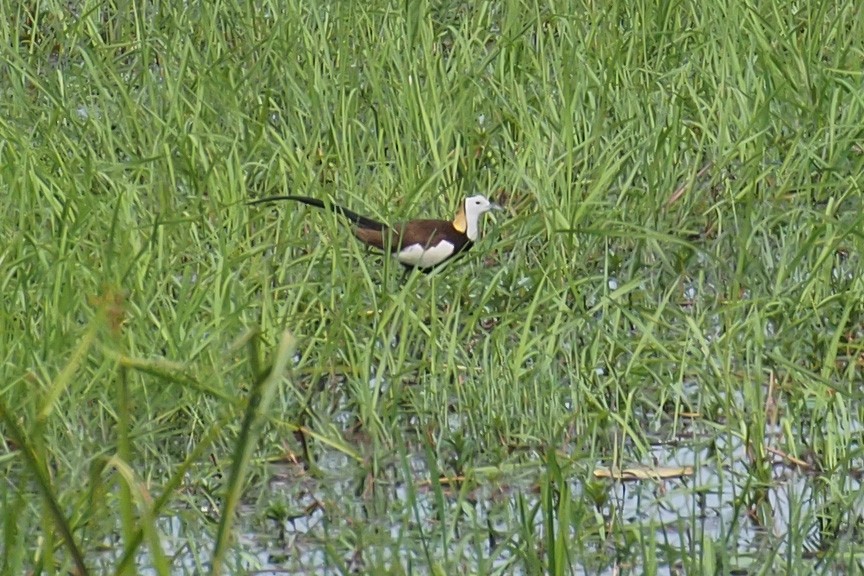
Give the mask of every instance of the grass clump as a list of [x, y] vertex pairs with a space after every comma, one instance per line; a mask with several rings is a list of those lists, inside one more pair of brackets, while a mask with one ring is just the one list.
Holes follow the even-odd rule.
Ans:
[[[2, 23], [0, 146], [0, 366], [1, 483], [0, 568], [3, 572], [227, 573], [253, 570], [472, 573], [666, 572], [859, 571], [862, 290], [862, 19], [855, 3], [671, 3], [387, 2], [306, 4], [289, 2], [111, 7], [101, 3], [23, 2]], [[360, 248], [336, 216], [290, 205], [248, 207], [250, 198], [286, 192], [332, 199], [379, 220], [398, 221], [420, 214], [447, 216], [465, 195], [481, 192], [505, 204], [507, 212], [485, 222], [483, 238], [466, 257], [431, 275], [403, 277], [395, 264]], [[643, 480], [621, 481], [625, 468]]]

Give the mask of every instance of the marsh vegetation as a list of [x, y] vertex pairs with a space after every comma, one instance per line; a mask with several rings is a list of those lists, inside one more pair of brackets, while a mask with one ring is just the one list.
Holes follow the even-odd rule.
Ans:
[[[0, 22], [0, 367], [0, 570], [4, 574], [394, 573], [399, 574], [794, 574], [862, 572], [862, 211], [864, 176], [864, 14], [856, 2], [467, 2], [20, 2]], [[331, 199], [381, 221], [450, 216], [461, 198], [481, 192], [506, 207], [485, 220], [481, 239], [467, 256], [429, 275], [403, 276], [398, 264], [359, 246], [335, 215], [292, 205], [249, 207], [250, 198], [286, 193]]]

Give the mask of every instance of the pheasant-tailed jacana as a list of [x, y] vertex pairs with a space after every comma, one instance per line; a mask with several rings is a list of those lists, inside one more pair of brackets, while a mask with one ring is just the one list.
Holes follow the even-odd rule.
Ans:
[[433, 219], [418, 219], [391, 226], [356, 213], [341, 206], [305, 196], [287, 195], [267, 197], [249, 202], [249, 204], [258, 204], [276, 201], [289, 200], [332, 211], [344, 217], [354, 225], [353, 234], [362, 242], [385, 252], [389, 251], [407, 269], [417, 269], [427, 272], [470, 248], [478, 237], [480, 215], [501, 207], [481, 195], [466, 197], [452, 221]]

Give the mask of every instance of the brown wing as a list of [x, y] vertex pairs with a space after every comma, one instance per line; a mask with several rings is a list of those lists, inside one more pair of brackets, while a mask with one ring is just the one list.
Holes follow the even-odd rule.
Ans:
[[[454, 253], [463, 249], [468, 242], [467, 236], [455, 229], [451, 222], [442, 220], [415, 220], [405, 224], [398, 224], [392, 229], [355, 228], [354, 233], [356, 237], [365, 243], [384, 251], [389, 248], [390, 252], [396, 252], [405, 247], [417, 244], [426, 247], [437, 245], [440, 241], [445, 240], [454, 245]], [[392, 238], [387, 239], [390, 234]]]
[[465, 234], [456, 230], [451, 222], [442, 220], [415, 220], [400, 228], [400, 248], [415, 245], [426, 247], [436, 246], [440, 241], [446, 241], [454, 246], [454, 253], [460, 251], [469, 240]]
[[[364, 243], [386, 252], [388, 245], [388, 238], [393, 232], [388, 228], [369, 228], [355, 227], [353, 231], [355, 236]], [[390, 242], [389, 246], [392, 252], [398, 249], [396, 242]]]

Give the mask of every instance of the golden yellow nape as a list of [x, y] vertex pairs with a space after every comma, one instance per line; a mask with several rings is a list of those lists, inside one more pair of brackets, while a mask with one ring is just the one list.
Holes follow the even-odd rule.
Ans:
[[452, 223], [453, 227], [458, 231], [462, 233], [465, 233], [467, 229], [467, 221], [464, 204], [460, 207]]

